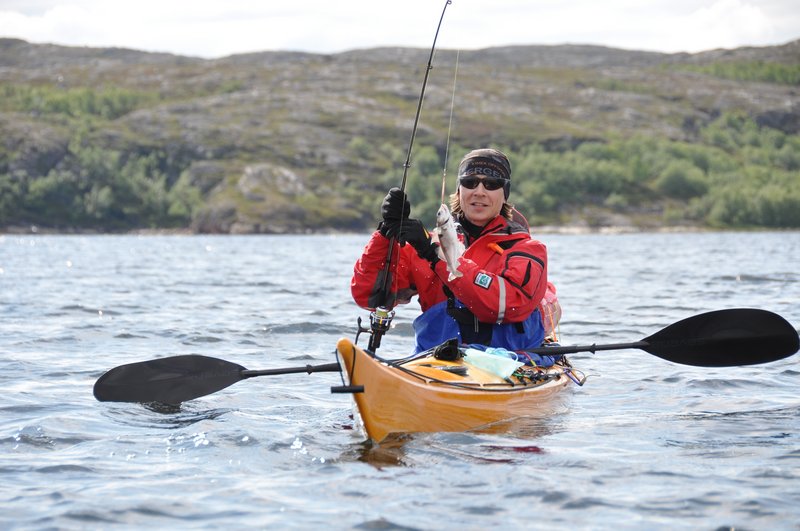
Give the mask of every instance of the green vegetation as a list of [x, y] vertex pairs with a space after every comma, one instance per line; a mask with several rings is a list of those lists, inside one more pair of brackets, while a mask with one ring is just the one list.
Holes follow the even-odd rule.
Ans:
[[[701, 142], [691, 143], [642, 137], [601, 142], [587, 142], [572, 150], [549, 152], [539, 145], [532, 145], [517, 151], [508, 149], [514, 170], [513, 185], [513, 203], [535, 224], [564, 222], [566, 216], [587, 206], [595, 206], [635, 216], [638, 212], [661, 211], [662, 223], [704, 226], [719, 228], [747, 227], [800, 228], [800, 137], [768, 128], [760, 128], [751, 120], [739, 114], [729, 114], [721, 117], [700, 132]], [[423, 219], [433, 219], [439, 198], [436, 178], [423, 179], [414, 172], [409, 185], [410, 197], [421, 207]], [[441, 164], [429, 151], [421, 150], [418, 160], [419, 171], [432, 175], [441, 174]]]
[[681, 69], [710, 75], [726, 79], [741, 81], [752, 81], [793, 85], [800, 85], [800, 64], [786, 64], [757, 60], [759, 61], [738, 61], [718, 62], [700, 65], [683, 64], [673, 67]]
[[[537, 144], [517, 149], [506, 148], [514, 168], [513, 202], [535, 225], [565, 222], [569, 214], [589, 205], [635, 216], [639, 212], [661, 211], [662, 223], [695, 225], [721, 228], [744, 227], [800, 228], [800, 137], [764, 127], [739, 114], [726, 114], [700, 131], [700, 142], [691, 143], [646, 137], [586, 142], [571, 150], [549, 151]], [[166, 154], [158, 149], [138, 155], [94, 147], [86, 142], [86, 129], [74, 134], [61, 165], [38, 178], [0, 173], [0, 224], [12, 224], [22, 220], [51, 227], [114, 230], [148, 227], [186, 227], [203, 201], [201, 191], [181, 176], [182, 167], [171, 167]], [[407, 180], [407, 190], [414, 206], [414, 215], [432, 221], [439, 204], [443, 160], [432, 146], [423, 146], [416, 150]], [[358, 227], [359, 212], [373, 212], [376, 196], [346, 187], [341, 193], [350, 206], [308, 193], [295, 199], [310, 225]], [[374, 150], [365, 138], [354, 137], [348, 149], [354, 156], [371, 157], [374, 166], [387, 168], [374, 187], [383, 190], [400, 184], [405, 153], [388, 143]], [[455, 167], [465, 148], [452, 145], [448, 176], [448, 194], [452, 189]]]
[[105, 88], [98, 90], [84, 87], [72, 88], [62, 88], [51, 86], [4, 85], [0, 90], [0, 110], [8, 112], [21, 112], [35, 114], [61, 114], [75, 118], [91, 116], [112, 120], [124, 115], [137, 108], [158, 101], [158, 95], [151, 92], [133, 91], [116, 87]]
[[573, 152], [559, 154], [545, 153], [538, 149], [529, 150], [519, 157], [517, 176], [526, 181], [521, 187], [521, 204], [532, 204], [537, 217], [557, 212], [568, 205], [601, 204], [619, 211], [635, 211], [651, 204], [670, 205], [668, 221], [720, 227], [800, 227], [800, 138], [769, 129], [758, 129], [753, 122], [740, 116], [726, 115], [701, 131], [702, 142], [694, 144], [665, 140], [638, 138], [582, 145]]
[[137, 155], [93, 146], [88, 140], [92, 128], [87, 121], [81, 126], [78, 122], [60, 163], [42, 176], [33, 176], [20, 169], [12, 173], [8, 172], [9, 161], [13, 154], [5, 154], [0, 160], [0, 225], [28, 223], [63, 229], [125, 230], [135, 228], [180, 227], [187, 226], [196, 208], [202, 204], [201, 193], [183, 178], [169, 178], [178, 172], [178, 168], [171, 168], [166, 154], [157, 150]]

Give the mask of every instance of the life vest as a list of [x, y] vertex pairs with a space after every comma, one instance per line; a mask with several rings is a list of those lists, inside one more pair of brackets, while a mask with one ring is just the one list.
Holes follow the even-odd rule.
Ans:
[[[436, 304], [416, 318], [413, 324], [416, 338], [415, 349], [417, 353], [430, 349], [450, 339], [457, 338], [459, 344], [479, 344], [491, 347], [501, 347], [511, 351], [535, 348], [541, 345], [545, 337], [546, 332], [539, 308], [534, 311], [523, 321], [510, 323], [491, 323], [481, 322], [462, 302], [457, 299], [447, 285], [441, 284], [447, 300]], [[511, 240], [498, 244], [504, 250], [511, 249], [518, 240]]]
[[[450, 339], [457, 338], [459, 343], [478, 343], [492, 347], [502, 347], [511, 351], [531, 349], [540, 346], [545, 336], [545, 332], [540, 314], [538, 309], [531, 313], [529, 317], [523, 321], [515, 323], [481, 323], [473, 319], [471, 323], [465, 319], [459, 321], [461, 315], [465, 317], [471, 312], [458, 301], [447, 300], [436, 304], [420, 315], [412, 322], [416, 337], [415, 352], [418, 353], [434, 347]], [[459, 316], [458, 311], [464, 311]]]

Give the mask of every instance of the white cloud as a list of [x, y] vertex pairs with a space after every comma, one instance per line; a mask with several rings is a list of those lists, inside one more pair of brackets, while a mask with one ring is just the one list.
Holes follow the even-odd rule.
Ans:
[[759, 6], [752, 4], [744, 3], [739, 0], [718, 0], [710, 6], [701, 8], [696, 11], [688, 18], [686, 30], [691, 36], [695, 49], [702, 49], [716, 46], [721, 47], [732, 47], [743, 41], [748, 42], [759, 42], [772, 36], [775, 32], [773, 26]]
[[[209, 57], [261, 50], [297, 50], [333, 52], [357, 48], [400, 45], [426, 48], [430, 45], [444, 2], [432, 0], [405, 0], [401, 2], [376, 2], [372, 0], [296, 0], [290, 4], [250, 0], [114, 0], [0, 0], [0, 36], [17, 37], [36, 42], [51, 42], [70, 45], [115, 46]], [[606, 0], [602, 2], [583, 0], [454, 0], [447, 11], [439, 43], [442, 48], [477, 48], [508, 44], [533, 44], [588, 43], [635, 49], [670, 51], [693, 51], [721, 47], [778, 44], [800, 37], [800, 13], [795, 0]]]

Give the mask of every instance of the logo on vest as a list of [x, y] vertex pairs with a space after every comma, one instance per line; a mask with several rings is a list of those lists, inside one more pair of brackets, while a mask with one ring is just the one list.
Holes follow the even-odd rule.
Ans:
[[492, 276], [482, 272], [477, 274], [474, 280], [475, 284], [485, 289], [488, 289], [492, 281]]

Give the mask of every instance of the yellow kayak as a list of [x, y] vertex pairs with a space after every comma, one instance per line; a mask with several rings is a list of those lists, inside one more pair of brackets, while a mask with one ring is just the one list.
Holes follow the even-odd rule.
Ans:
[[528, 367], [507, 378], [503, 378], [460, 359], [448, 361], [428, 355], [397, 361], [380, 359], [359, 347], [346, 337], [337, 342], [337, 355], [352, 388], [362, 386], [364, 390], [353, 394], [366, 434], [378, 443], [392, 433], [423, 432], [447, 432], [471, 430], [514, 418], [542, 414], [553, 408], [552, 399], [570, 383], [578, 380], [565, 357], [549, 368]]

